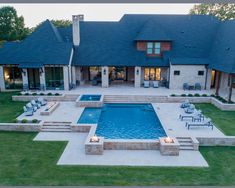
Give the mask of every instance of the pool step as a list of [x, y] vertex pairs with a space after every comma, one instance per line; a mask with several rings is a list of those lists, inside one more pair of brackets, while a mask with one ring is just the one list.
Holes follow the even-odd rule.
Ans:
[[76, 101], [76, 99], [80, 96], [77, 94], [65, 94], [63, 100], [64, 101]]
[[68, 122], [44, 122], [44, 123], [41, 129], [42, 132], [71, 132], [70, 125], [70, 123]]
[[188, 137], [176, 137], [176, 138], [178, 141], [180, 145], [180, 150], [196, 150], [194, 148], [194, 144], [192, 138]]

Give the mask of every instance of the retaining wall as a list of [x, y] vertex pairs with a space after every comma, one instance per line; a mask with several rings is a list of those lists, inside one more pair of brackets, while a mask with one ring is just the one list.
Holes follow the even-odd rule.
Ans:
[[37, 124], [35, 123], [36, 124], [30, 123], [24, 123], [26, 124], [20, 123], [0, 123], [0, 131], [14, 131], [29, 132], [39, 132], [41, 128], [42, 124], [42, 123]]

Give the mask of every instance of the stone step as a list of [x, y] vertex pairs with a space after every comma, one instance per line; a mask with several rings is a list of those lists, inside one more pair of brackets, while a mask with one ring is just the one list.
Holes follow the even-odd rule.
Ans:
[[71, 130], [69, 129], [41, 129], [41, 132], [71, 132]]
[[191, 146], [180, 146], [180, 150], [193, 150], [195, 149]]
[[57, 126], [51, 125], [47, 126], [43, 125], [42, 129], [70, 129], [70, 126]]
[[191, 143], [185, 143], [187, 142], [183, 143], [179, 143], [181, 147], [182, 146], [189, 146], [193, 147], [192, 141]]

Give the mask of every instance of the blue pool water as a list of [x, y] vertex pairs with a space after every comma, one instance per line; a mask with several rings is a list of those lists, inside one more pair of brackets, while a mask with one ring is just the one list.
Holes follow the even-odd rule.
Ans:
[[101, 97], [101, 95], [82, 95], [80, 99], [80, 101], [99, 101]]
[[102, 136], [109, 139], [156, 139], [160, 137], [167, 136], [151, 104], [106, 104], [101, 108], [86, 108], [77, 123], [99, 123], [96, 132], [96, 136]]

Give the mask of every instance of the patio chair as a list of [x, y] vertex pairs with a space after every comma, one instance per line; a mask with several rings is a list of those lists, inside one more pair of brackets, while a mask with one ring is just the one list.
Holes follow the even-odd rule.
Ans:
[[24, 115], [27, 116], [32, 116], [33, 114], [33, 110], [31, 110], [27, 109], [24, 105], [23, 109], [24, 111]]
[[189, 86], [188, 83], [184, 83], [183, 86], [183, 90], [189, 90]]
[[37, 111], [37, 107], [36, 106], [32, 106], [32, 104], [31, 103], [27, 103], [26, 106], [27, 110], [33, 110], [31, 111], [36, 112]]
[[35, 100], [31, 100], [31, 102], [32, 106], [36, 106], [38, 110], [41, 106], [41, 104], [40, 103], [36, 103], [36, 101]]
[[190, 106], [186, 108], [184, 108], [185, 113], [190, 114], [194, 113], [195, 109], [195, 106], [192, 104], [190, 104]]
[[150, 82], [148, 81], [144, 81], [144, 88], [149, 88], [150, 86]]
[[45, 106], [47, 103], [48, 102], [41, 97], [37, 99], [38, 103], [42, 104], [41, 105], [41, 106]]
[[202, 88], [200, 83], [195, 83], [194, 89], [197, 90], [201, 90], [201, 88]]
[[190, 127], [194, 127], [199, 126], [203, 127], [208, 126], [206, 127], [211, 127], [213, 131], [213, 126], [214, 126], [210, 118], [208, 118], [206, 119], [202, 122], [186, 122], [186, 125], [185, 125], [189, 130]]
[[186, 119], [187, 120], [191, 120], [193, 122], [197, 121], [199, 122], [204, 121], [204, 117], [202, 113], [201, 114], [201, 110], [195, 110], [193, 114], [183, 114], [182, 116], [182, 113], [179, 117], [180, 120], [182, 121]]
[[182, 108], [186, 108], [190, 106], [190, 103], [188, 99], [185, 100], [185, 101], [181, 103], [180, 107]]
[[92, 86], [97, 86], [98, 85], [98, 81], [95, 79], [93, 79], [92, 82]]
[[159, 81], [153, 81], [153, 86], [154, 88], [158, 88], [159, 86]]

